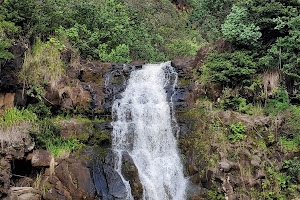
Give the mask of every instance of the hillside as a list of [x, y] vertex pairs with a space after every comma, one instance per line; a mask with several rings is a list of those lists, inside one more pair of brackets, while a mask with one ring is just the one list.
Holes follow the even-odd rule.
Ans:
[[[175, 135], [184, 175], [187, 185], [184, 196], [190, 200], [213, 199], [228, 199], [295, 200], [300, 198], [300, 22], [300, 2], [296, 0], [253, 0], [241, 1], [225, 0], [221, 1], [203, 0], [146, 0], [73, 0], [0, 0], [0, 195], [2, 199], [127, 199], [128, 187], [134, 200], [142, 199], [146, 192], [140, 169], [130, 151], [119, 157], [121, 171], [116, 166], [115, 137], [116, 123], [121, 117], [116, 114], [116, 100], [122, 99], [134, 71], [143, 69], [145, 63], [166, 62], [164, 93], [170, 107], [171, 132]], [[133, 118], [134, 109], [122, 115], [125, 121]], [[171, 189], [166, 197], [157, 197], [162, 199], [172, 199]], [[142, 94], [141, 101], [147, 103], [146, 93]], [[155, 121], [151, 115], [149, 122]]]

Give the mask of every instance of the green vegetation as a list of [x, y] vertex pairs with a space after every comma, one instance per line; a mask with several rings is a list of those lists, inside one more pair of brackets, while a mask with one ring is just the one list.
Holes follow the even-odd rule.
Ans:
[[150, 62], [170, 60], [176, 57], [195, 54], [204, 41], [199, 34], [197, 30], [189, 30], [184, 26], [187, 22], [187, 14], [177, 14], [170, 1], [161, 0], [159, 1], [150, 1], [146, 4], [142, 1], [135, 2], [130, 0], [124, 1], [117, 0], [97, 1], [82, 1], [76, 0], [71, 2], [64, 0], [60, 1], [52, 0], [43, 0], [42, 3], [34, 0], [19, 1], [15, 0], [7, 0], [0, 6], [0, 10], [3, 14], [0, 19], [14, 23], [21, 28], [21, 33], [22, 37], [32, 40], [39, 36], [44, 42], [49, 38], [63, 38], [71, 43], [73, 47], [77, 48], [83, 58], [93, 59], [112, 62], [129, 62], [132, 60], [146, 60]]
[[0, 16], [0, 68], [2, 63], [5, 59], [13, 58], [13, 54], [6, 50], [10, 47], [13, 40], [14, 33], [15, 33], [19, 30], [17, 26], [12, 22], [8, 21], [5, 20], [5, 15], [4, 17], [1, 13]]
[[[128, 63], [134, 60], [143, 60], [147, 62], [161, 62], [184, 56], [194, 55], [204, 45], [218, 40], [201, 59], [202, 66], [192, 66], [193, 79], [183, 77], [179, 80], [181, 84], [196, 83], [195, 97], [203, 91], [205, 99], [197, 99], [195, 105], [178, 114], [191, 130], [186, 137], [180, 139], [180, 146], [185, 155], [191, 159], [199, 172], [195, 180], [199, 182], [199, 177], [203, 178], [208, 169], [218, 167], [219, 162], [227, 159], [239, 165], [239, 177], [244, 180], [252, 180], [242, 185], [236, 184], [233, 189], [233, 193], [238, 193], [254, 199], [295, 199], [299, 174], [299, 158], [290, 159], [299, 155], [300, 143], [300, 109], [299, 105], [300, 95], [300, 0], [249, 0], [245, 1], [233, 0], [186, 0], [183, 11], [175, 8], [170, 0], [48, 0], [4, 0], [0, 5], [0, 77], [2, 67], [13, 57], [11, 45], [18, 42], [28, 47], [24, 55], [24, 62], [22, 68], [18, 74], [24, 88], [32, 101], [26, 108], [6, 110], [0, 117], [0, 140], [8, 143], [12, 140], [21, 141], [28, 131], [35, 142], [37, 148], [49, 149], [56, 157], [67, 157], [71, 153], [81, 149], [85, 144], [92, 145], [101, 158], [107, 153], [107, 147], [98, 145], [109, 143], [110, 139], [109, 133], [95, 128], [97, 123], [103, 123], [104, 119], [76, 114], [81, 109], [78, 105], [73, 113], [61, 111], [60, 116], [53, 112], [57, 107], [48, 107], [45, 91], [55, 88], [66, 74], [68, 63], [64, 63], [65, 53], [71, 51], [72, 63], [82, 59], [109, 62]], [[71, 133], [71, 138], [60, 138], [61, 122], [72, 120], [82, 124], [88, 124], [88, 128], [80, 133]], [[211, 185], [207, 184], [207, 199], [223, 199], [225, 195], [218, 180]], [[259, 169], [264, 174], [259, 183], [254, 177]], [[251, 166], [255, 156], [260, 158], [259, 166]], [[120, 80], [115, 79], [111, 81], [119, 84]], [[101, 77], [98, 83], [104, 83]]]
[[12, 127], [10, 126], [15, 126], [19, 125], [24, 122], [30, 123], [34, 123], [37, 119], [36, 115], [30, 111], [26, 109], [24, 109], [18, 110], [17, 108], [13, 108], [11, 109], [7, 109], [3, 115], [1, 116], [0, 117], [0, 127], [5, 128]]
[[222, 33], [225, 39], [235, 44], [240, 45], [250, 45], [254, 46], [257, 45], [258, 40], [261, 36], [262, 35], [259, 31], [259, 27], [254, 25], [249, 19], [250, 16], [248, 16], [247, 9], [234, 5], [230, 14], [227, 15], [225, 23], [222, 26]]
[[205, 64], [208, 69], [213, 82], [217, 82], [221, 83], [226, 86], [232, 87], [238, 84], [249, 84], [252, 75], [255, 74], [257, 65], [254, 60], [252, 56], [248, 53], [243, 51], [236, 51], [232, 53], [214, 54], [210, 54], [207, 58]]
[[230, 126], [231, 134], [227, 137], [233, 142], [237, 142], [244, 139], [245, 135], [245, 130], [246, 126], [241, 123], [243, 122], [239, 122], [235, 124], [231, 124]]
[[53, 153], [55, 157], [68, 157], [72, 151], [76, 151], [85, 146], [80, 140], [70, 138], [68, 139], [61, 139], [60, 134], [61, 129], [58, 123], [49, 118], [51, 115], [50, 109], [41, 102], [35, 105], [31, 105], [26, 109], [22, 109], [20, 110], [16, 108], [7, 109], [4, 114], [0, 116], [0, 128], [1, 132], [0, 137], [2, 141], [10, 142], [14, 140], [18, 141], [27, 135], [29, 132], [35, 143], [35, 148], [40, 149], [46, 149]]
[[25, 87], [26, 86], [32, 86], [30, 90], [29, 89], [29, 94], [33, 94], [41, 100], [42, 92], [41, 88], [45, 85], [49, 85], [53, 88], [56, 86], [61, 77], [63, 73], [63, 63], [60, 57], [59, 47], [55, 44], [53, 40], [49, 40], [47, 43], [43, 43], [38, 37], [35, 44], [32, 48], [32, 51], [26, 52], [23, 67], [20, 73], [20, 77]]

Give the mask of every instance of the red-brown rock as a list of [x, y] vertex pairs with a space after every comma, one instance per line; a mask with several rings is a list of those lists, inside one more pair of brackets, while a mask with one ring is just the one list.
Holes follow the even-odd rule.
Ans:
[[32, 158], [31, 159], [32, 166], [37, 167], [49, 167], [52, 161], [53, 163], [54, 161], [53, 154], [50, 152], [45, 150], [39, 149], [33, 151], [32, 155], [27, 155]]

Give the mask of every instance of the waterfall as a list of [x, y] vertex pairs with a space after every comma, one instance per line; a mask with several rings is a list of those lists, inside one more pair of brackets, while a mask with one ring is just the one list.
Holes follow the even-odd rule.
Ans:
[[[171, 66], [169, 62], [157, 64], [145, 64], [141, 70], [132, 71], [126, 89], [122, 94], [122, 98], [115, 100], [112, 109], [113, 123], [112, 143], [113, 149], [117, 156], [117, 160], [115, 168], [122, 177], [121, 168], [121, 157], [123, 152], [127, 151], [132, 158], [138, 170], [140, 180], [143, 186], [143, 200], [184, 200], [187, 181], [184, 177], [183, 173], [183, 169], [177, 147], [174, 128], [173, 118], [171, 112], [172, 107], [168, 100], [168, 96], [165, 88], [171, 84], [174, 89], [177, 78], [177, 74]], [[128, 199], [133, 199], [131, 195], [129, 183], [122, 178], [128, 190]]]

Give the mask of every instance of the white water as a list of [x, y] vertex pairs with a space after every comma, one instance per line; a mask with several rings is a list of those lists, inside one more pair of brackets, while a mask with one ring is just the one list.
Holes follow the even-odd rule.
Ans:
[[[176, 144], [176, 139], [172, 130], [172, 122], [171, 109], [167, 99], [167, 94], [164, 88], [170, 83], [171, 76], [178, 78], [169, 62], [158, 64], [148, 64], [143, 66], [143, 69], [132, 72], [126, 89], [122, 94], [122, 98], [115, 101], [113, 105], [113, 115], [114, 119], [113, 126], [113, 148], [119, 157], [119, 161], [115, 167], [121, 176], [121, 156], [123, 151], [127, 151], [134, 161], [139, 173], [139, 177], [144, 189], [143, 200], [185, 200], [185, 190], [187, 182], [183, 174], [183, 170]], [[130, 185], [122, 178], [127, 187], [130, 192]], [[129, 191], [128, 199], [133, 199]], [[174, 83], [173, 87], [175, 87], [176, 81]]]

